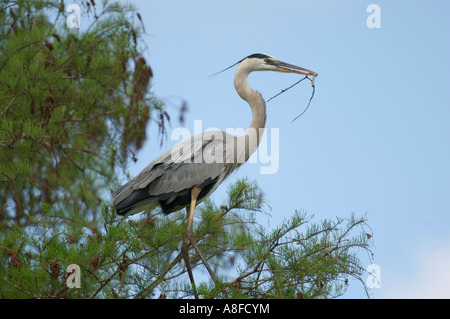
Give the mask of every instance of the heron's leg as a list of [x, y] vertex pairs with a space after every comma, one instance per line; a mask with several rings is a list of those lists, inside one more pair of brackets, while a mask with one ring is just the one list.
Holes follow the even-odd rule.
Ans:
[[200, 187], [194, 187], [191, 191], [191, 203], [189, 211], [187, 227], [186, 236], [189, 240], [197, 252], [200, 258], [205, 266], [211, 277], [214, 281], [217, 278], [207, 262], [199, 248], [193, 234], [192, 228], [193, 224], [193, 220], [196, 204], [197, 198], [200, 193], [201, 189]]
[[[185, 236], [182, 247], [181, 251], [183, 259], [184, 259], [185, 263], [191, 283], [192, 285], [195, 298], [198, 299], [198, 296], [195, 283], [189, 258], [189, 241], [188, 236]], [[189, 214], [190, 206], [186, 207], [186, 211], [188, 219], [189, 219]]]

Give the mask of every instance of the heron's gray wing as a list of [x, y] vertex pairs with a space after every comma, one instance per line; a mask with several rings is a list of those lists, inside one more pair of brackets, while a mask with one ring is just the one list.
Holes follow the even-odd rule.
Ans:
[[[184, 140], [177, 144], [173, 147], [156, 158], [139, 173], [138, 175], [118, 189], [113, 194], [115, 204], [121, 202], [130, 195], [133, 191], [147, 187], [150, 183], [164, 173], [164, 169], [155, 169], [162, 164], [166, 168], [177, 162], [186, 161], [192, 156], [192, 154], [200, 151], [202, 145], [198, 143], [194, 143], [198, 138], [197, 136], [193, 136], [192, 138]], [[180, 155], [184, 152], [184, 156]]]
[[[198, 134], [189, 139], [182, 141], [166, 152], [161, 155], [146, 167], [142, 172], [129, 182], [117, 190], [114, 194], [114, 204], [118, 207], [129, 207], [143, 201], [147, 202], [154, 200], [167, 199], [182, 191], [189, 190], [195, 186], [204, 186], [205, 183], [220, 182], [235, 168], [230, 165], [225, 165], [224, 160], [229, 153], [234, 141], [235, 136], [218, 131], [214, 131], [213, 138], [205, 138], [203, 134]], [[210, 190], [213, 191], [217, 185]]]

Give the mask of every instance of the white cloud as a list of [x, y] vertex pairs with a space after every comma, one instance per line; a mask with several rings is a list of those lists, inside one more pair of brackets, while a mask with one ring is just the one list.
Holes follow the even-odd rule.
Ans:
[[420, 248], [418, 246], [418, 251], [414, 265], [397, 276], [397, 281], [392, 283], [388, 286], [383, 286], [386, 290], [382, 292], [383, 298], [396, 298], [411, 299], [415, 298], [432, 299], [446, 299], [450, 298], [450, 241], [440, 244], [429, 244]]

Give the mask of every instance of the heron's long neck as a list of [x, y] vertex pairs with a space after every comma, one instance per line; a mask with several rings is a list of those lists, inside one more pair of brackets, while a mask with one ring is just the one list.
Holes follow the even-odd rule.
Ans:
[[[245, 162], [256, 151], [263, 135], [265, 130], [266, 116], [266, 107], [264, 99], [258, 91], [252, 89], [248, 84], [247, 80], [249, 72], [244, 69], [238, 69], [235, 76], [234, 83], [237, 92], [241, 98], [248, 102], [252, 110], [252, 120], [250, 126], [242, 136], [238, 137], [238, 145], [245, 145]], [[244, 142], [246, 144], [239, 144]]]

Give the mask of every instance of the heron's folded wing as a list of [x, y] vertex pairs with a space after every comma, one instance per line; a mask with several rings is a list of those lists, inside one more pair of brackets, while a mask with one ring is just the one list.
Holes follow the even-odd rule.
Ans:
[[207, 147], [216, 150], [220, 153], [218, 158], [225, 158], [231, 144], [223, 142], [232, 137], [223, 132], [218, 131], [213, 139], [205, 139], [202, 133], [194, 136], [177, 144], [172, 148], [158, 157], [144, 169], [141, 173], [117, 190], [114, 194], [114, 204], [119, 203], [131, 195], [132, 192], [141, 189], [148, 188], [148, 196], [156, 196], [164, 194], [172, 193], [200, 185], [207, 180], [212, 180], [221, 175], [226, 168], [223, 161], [207, 162], [203, 161], [203, 153]]

